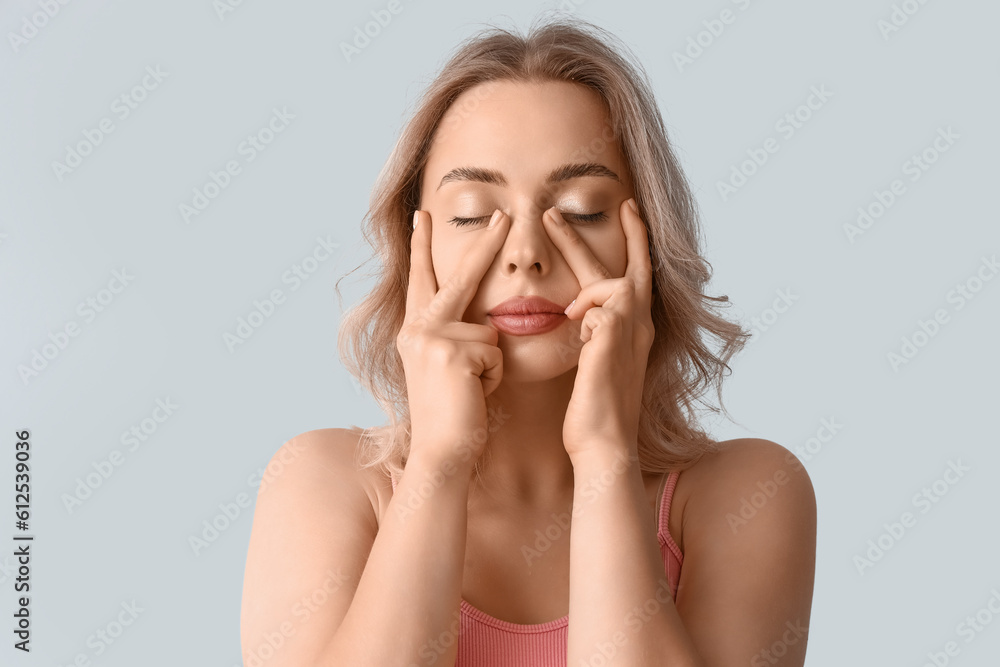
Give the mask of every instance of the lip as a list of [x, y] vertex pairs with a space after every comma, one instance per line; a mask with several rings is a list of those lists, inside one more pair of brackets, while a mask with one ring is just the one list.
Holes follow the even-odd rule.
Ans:
[[519, 296], [509, 298], [489, 311], [488, 315], [526, 315], [539, 313], [564, 314], [565, 306], [561, 306], [549, 300], [537, 295]]
[[566, 319], [564, 307], [542, 297], [534, 296], [519, 296], [508, 299], [491, 310], [488, 314], [491, 321], [498, 330], [511, 335], [534, 335], [544, 333], [556, 328]]

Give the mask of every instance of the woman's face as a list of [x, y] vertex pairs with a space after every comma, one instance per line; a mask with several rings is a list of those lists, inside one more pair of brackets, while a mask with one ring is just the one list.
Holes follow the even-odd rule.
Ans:
[[[496, 208], [505, 212], [510, 220], [506, 238], [480, 283], [478, 291], [463, 317], [463, 321], [491, 326], [488, 312], [511, 296], [538, 295], [564, 306], [577, 297], [582, 285], [549, 235], [541, 214], [555, 205], [600, 263], [616, 278], [625, 275], [626, 241], [619, 213], [622, 202], [633, 196], [631, 177], [612, 131], [600, 95], [584, 86], [566, 82], [529, 83], [502, 81], [477, 85], [456, 99], [443, 118], [433, 142], [422, 179], [420, 210], [428, 213], [432, 226], [431, 254], [438, 286], [444, 285], [473, 244], [481, 243], [490, 217]], [[574, 367], [578, 360], [580, 322], [566, 320], [551, 332], [522, 336], [499, 333], [498, 344], [504, 353], [504, 377], [513, 375], [525, 381], [557, 376]], [[592, 165], [587, 175], [547, 179], [568, 165]], [[494, 176], [489, 183], [469, 172], [487, 170]], [[463, 175], [450, 174], [460, 168]]]

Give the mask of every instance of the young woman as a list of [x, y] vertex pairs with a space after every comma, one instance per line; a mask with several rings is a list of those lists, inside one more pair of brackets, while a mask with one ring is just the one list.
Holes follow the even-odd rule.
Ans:
[[[696, 205], [670, 146], [645, 74], [612, 35], [577, 19], [538, 25], [525, 37], [494, 28], [465, 42], [429, 87], [375, 185], [366, 231], [384, 266], [371, 295], [346, 315], [340, 332], [342, 357], [391, 417], [385, 427], [313, 430], [291, 439], [276, 452], [259, 491], [247, 560], [241, 626], [245, 665], [283, 666], [532, 665], [702, 666], [803, 665], [814, 579], [816, 510], [811, 480], [797, 458], [777, 443], [752, 437], [715, 443], [697, 423], [694, 410], [707, 386], [720, 386], [727, 362], [747, 338], [743, 330], [714, 312], [722, 298], [704, 295], [710, 267], [701, 255]], [[705, 345], [706, 333], [723, 343], [718, 357]]]

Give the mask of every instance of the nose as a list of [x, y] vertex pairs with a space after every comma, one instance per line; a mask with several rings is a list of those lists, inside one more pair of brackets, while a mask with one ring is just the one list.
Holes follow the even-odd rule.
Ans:
[[522, 213], [518, 212], [508, 213], [510, 221], [507, 235], [499, 254], [501, 271], [510, 276], [519, 272], [533, 272], [540, 276], [546, 275], [552, 271], [553, 258], [557, 249], [549, 237], [542, 218], [544, 209], [533, 205], [529, 211]]

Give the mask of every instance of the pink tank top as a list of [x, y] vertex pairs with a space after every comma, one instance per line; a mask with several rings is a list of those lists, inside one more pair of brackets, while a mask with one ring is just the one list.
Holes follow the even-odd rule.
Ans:
[[[463, 598], [460, 603], [461, 618], [455, 667], [501, 667], [514, 664], [524, 667], [567, 667], [568, 616], [539, 624], [518, 624], [498, 619], [474, 607]], [[676, 595], [683, 555], [668, 531], [669, 512], [673, 493], [680, 471], [673, 471], [667, 476], [659, 508], [658, 539], [672, 598], [676, 599]], [[395, 491], [396, 479], [392, 477], [392, 486]]]

